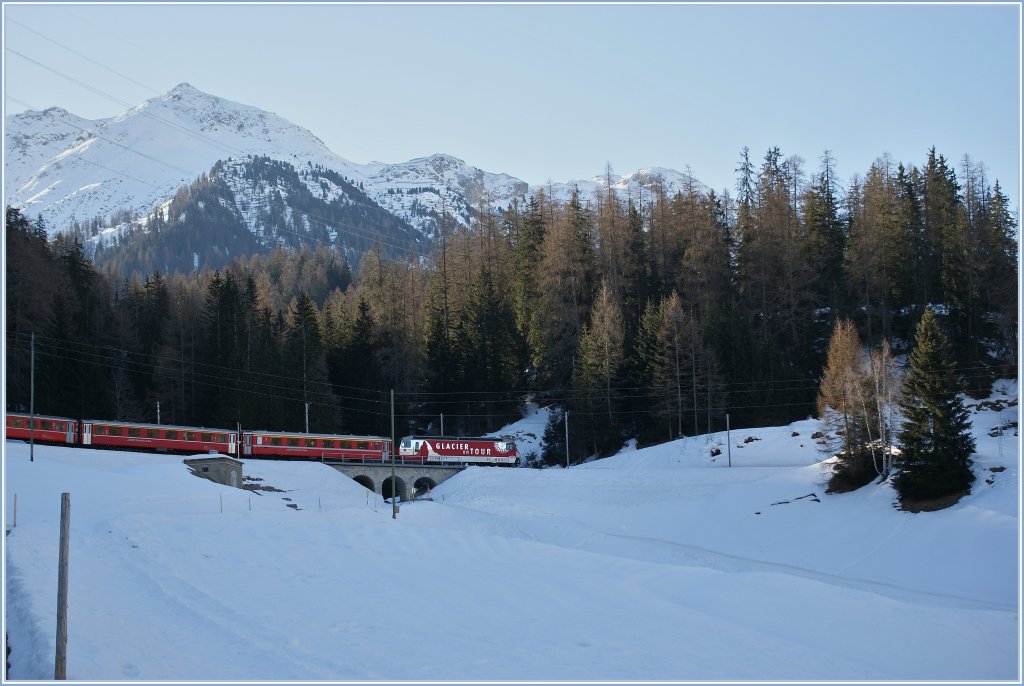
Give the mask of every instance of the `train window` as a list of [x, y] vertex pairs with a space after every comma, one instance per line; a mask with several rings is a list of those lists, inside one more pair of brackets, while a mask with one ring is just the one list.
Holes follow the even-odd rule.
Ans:
[[368, 449], [368, 443], [365, 441], [358, 441], [356, 444], [357, 449], [364, 450]]
[[200, 440], [204, 442], [210, 442], [214, 439], [211, 433], [203, 432], [200, 435]]
[[178, 438], [178, 432], [175, 430], [166, 430], [164, 437], [167, 439], [174, 440]]
[[52, 422], [45, 420], [41, 420], [37, 423], [40, 430], [52, 430]]
[[227, 443], [227, 436], [224, 434], [217, 434], [215, 437], [215, 441], [219, 443]]
[[305, 439], [305, 446], [313, 448], [317, 447], [317, 440], [315, 439]]
[[332, 439], [324, 439], [323, 442], [323, 448], [334, 448], [334, 440]]
[[281, 444], [281, 438], [279, 437], [271, 437], [270, 440], [270, 444], [274, 446], [280, 446]]
[[147, 428], [146, 433], [147, 438], [158, 438], [159, 436], [159, 430], [155, 429], [148, 429]]
[[132, 427], [127, 429], [127, 435], [130, 437], [139, 437], [142, 431], [138, 428]]
[[102, 435], [106, 434], [106, 427], [98, 425], [93, 427], [92, 433], [95, 435]]
[[10, 424], [13, 427], [18, 428], [26, 426], [24, 420], [17, 418], [12, 418]]
[[288, 443], [287, 442], [288, 446], [298, 446], [299, 444], [299, 439], [297, 438], [289, 438], [287, 439]]
[[190, 441], [194, 441], [195, 439], [195, 432], [191, 431], [187, 431], [183, 433], [183, 440]]
[[122, 436], [122, 427], [109, 426], [108, 429], [108, 434], [112, 436]]

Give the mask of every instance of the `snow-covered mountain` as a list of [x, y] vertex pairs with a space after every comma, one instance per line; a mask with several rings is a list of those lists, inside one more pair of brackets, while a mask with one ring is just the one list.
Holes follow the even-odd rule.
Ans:
[[211, 96], [183, 83], [164, 95], [147, 100], [118, 117], [93, 121], [83, 120], [57, 108], [8, 116], [6, 120], [6, 202], [22, 209], [28, 216], [42, 215], [53, 232], [63, 230], [75, 219], [83, 222], [98, 217], [107, 217], [127, 208], [144, 214], [171, 198], [177, 190], [210, 170], [217, 161], [256, 155], [287, 161], [296, 166], [319, 165], [353, 177], [357, 166], [335, 154], [307, 130], [264, 110]]
[[451, 156], [440, 154], [396, 164], [356, 164], [334, 153], [314, 134], [272, 113], [210, 95], [183, 82], [164, 95], [148, 100], [116, 118], [87, 121], [58, 108], [14, 114], [6, 119], [6, 200], [30, 216], [42, 215], [53, 232], [65, 229], [74, 219], [83, 222], [129, 209], [144, 215], [168, 200], [177, 190], [210, 170], [216, 162], [263, 156], [289, 163], [296, 168], [319, 167], [333, 171], [359, 185], [383, 208], [429, 234], [436, 214], [446, 210], [458, 221], [469, 222], [470, 210], [484, 203], [496, 209], [527, 193], [527, 184], [508, 175], [487, 173]]
[[505, 208], [515, 199], [524, 199], [528, 191], [528, 184], [507, 174], [495, 174], [478, 169], [451, 155], [435, 154], [428, 157], [414, 159], [403, 163], [386, 165], [375, 163], [366, 166], [367, 175], [362, 179], [367, 193], [379, 204], [431, 236], [434, 228], [432, 219], [447, 213], [463, 224], [469, 225], [471, 211], [482, 206], [496, 209]]
[[[167, 207], [178, 192], [217, 170], [233, 193], [233, 199], [221, 198], [262, 245], [283, 242], [281, 232], [307, 228], [315, 216], [326, 217], [323, 208], [289, 208], [275, 225], [260, 224], [257, 207], [265, 207], [270, 197], [289, 197], [282, 189], [250, 183], [253, 174], [244, 167], [255, 159], [274, 159], [307, 176], [310, 192], [325, 204], [359, 206], [364, 213], [358, 241], [348, 240], [347, 248], [363, 241], [379, 208], [419, 234], [408, 240], [428, 243], [434, 236], [442, 213], [467, 226], [474, 211], [482, 207], [499, 210], [539, 189], [509, 175], [484, 171], [448, 154], [437, 154], [396, 164], [351, 162], [332, 151], [313, 133], [268, 111], [209, 95], [183, 82], [164, 95], [149, 99], [115, 118], [86, 120], [57, 107], [11, 115], [5, 119], [5, 200], [33, 219], [41, 214], [52, 234], [78, 226], [98, 244], [105, 240], [148, 232], [153, 210]], [[653, 168], [610, 178], [620, 198], [651, 196], [660, 182], [669, 194], [697, 183], [690, 175], [669, 169]], [[567, 199], [576, 186], [585, 199], [606, 191], [607, 178], [600, 177], [542, 185], [543, 191], [556, 200]], [[346, 231], [344, 221], [322, 231], [333, 242]], [[391, 226], [391, 238], [407, 230]]]
[[557, 183], [553, 182], [539, 186], [549, 198], [564, 202], [569, 198], [574, 188], [578, 188], [583, 200], [606, 194], [609, 186], [620, 200], [632, 199], [638, 203], [645, 203], [657, 194], [660, 186], [669, 198], [679, 192], [685, 193], [691, 188], [705, 194], [709, 189], [690, 174], [662, 167], [652, 167], [638, 170], [628, 175], [599, 175], [588, 178]]
[[236, 257], [264, 253], [278, 247], [335, 246], [355, 265], [364, 253], [379, 245], [387, 257], [426, 253], [423, 234], [373, 201], [360, 188], [337, 172], [311, 163], [301, 167], [265, 156], [248, 156], [217, 163], [198, 180], [178, 190], [173, 198], [145, 217], [120, 223], [85, 239], [98, 263], [111, 263], [121, 273], [161, 271], [166, 273], [223, 267]]

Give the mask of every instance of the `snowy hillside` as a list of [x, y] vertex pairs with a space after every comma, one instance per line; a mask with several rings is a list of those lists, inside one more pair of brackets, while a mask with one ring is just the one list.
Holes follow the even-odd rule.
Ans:
[[529, 189], [526, 183], [506, 174], [493, 174], [468, 165], [464, 161], [449, 155], [436, 154], [425, 158], [417, 158], [404, 163], [387, 165], [371, 164], [365, 168], [364, 184], [369, 195], [380, 205], [432, 237], [435, 229], [435, 220], [445, 213], [465, 225], [469, 225], [471, 211], [483, 207], [495, 209], [508, 207], [514, 199], [522, 200]]
[[28, 176], [44, 165], [49, 159], [88, 140], [91, 130], [100, 125], [103, 121], [91, 121], [76, 116], [59, 107], [52, 107], [42, 112], [30, 111], [7, 118], [6, 126], [5, 173], [8, 180], [8, 187], [20, 186]]
[[246, 482], [266, 490], [236, 490], [190, 476], [178, 457], [37, 447], [34, 464], [23, 442], [5, 443], [5, 522], [10, 529], [17, 493], [17, 525], [6, 538], [6, 615], [12, 679], [48, 679], [53, 670], [59, 494], [72, 493], [68, 678], [104, 680], [483, 680], [1008, 680], [1019, 678], [1019, 446], [1015, 383], [1002, 382], [993, 401], [974, 408], [976, 486], [968, 497], [941, 513], [911, 514], [894, 509], [894, 490], [878, 483], [844, 495], [824, 494], [825, 469], [809, 437], [818, 422], [732, 432], [732, 468], [728, 467], [724, 435], [685, 439], [568, 469], [471, 468], [433, 490], [433, 500], [404, 503], [396, 520], [380, 498], [323, 464], [246, 461]]
[[[41, 213], [53, 230], [64, 228], [71, 219], [87, 220], [126, 209], [149, 210], [172, 196], [176, 190], [209, 170], [216, 161], [249, 154], [260, 154], [302, 165], [309, 161], [344, 172], [352, 164], [332, 153], [313, 134], [277, 116], [255, 108], [208, 95], [186, 84], [181, 84], [162, 96], [152, 98], [115, 118], [92, 122], [61, 150], [55, 143], [47, 147], [51, 155], [39, 166], [40, 153], [22, 154], [13, 144], [8, 146], [6, 192], [10, 203], [22, 208], [30, 217]], [[49, 110], [42, 114], [31, 112], [7, 117], [7, 130], [18, 133], [22, 142], [38, 141], [41, 131], [51, 127], [60, 113]]]

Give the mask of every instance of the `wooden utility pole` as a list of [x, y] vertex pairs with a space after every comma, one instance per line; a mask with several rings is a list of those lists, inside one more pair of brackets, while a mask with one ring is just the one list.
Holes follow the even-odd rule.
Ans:
[[68, 576], [69, 541], [70, 519], [70, 494], [65, 492], [61, 497], [61, 515], [58, 572], [57, 624], [56, 637], [55, 666], [55, 680], [66, 680], [67, 637], [68, 633], [67, 622]]
[[569, 468], [569, 416], [569, 412], [570, 411], [566, 410], [564, 420], [565, 418], [565, 434], [566, 456], [566, 467]]
[[30, 357], [30, 461], [34, 461], [34, 420], [35, 416], [34, 409], [34, 395], [35, 381], [34, 370], [35, 364], [34, 345], [35, 335], [33, 331], [31, 334]]
[[728, 465], [731, 469], [731, 442], [730, 423], [730, 419], [729, 414], [726, 414], [727, 436], [727, 447]]
[[398, 509], [397, 502], [397, 484], [395, 468], [395, 424], [394, 401], [394, 390], [391, 388], [391, 459], [392, 475], [391, 479], [392, 497], [392, 511], [393, 519], [397, 519], [397, 513]]

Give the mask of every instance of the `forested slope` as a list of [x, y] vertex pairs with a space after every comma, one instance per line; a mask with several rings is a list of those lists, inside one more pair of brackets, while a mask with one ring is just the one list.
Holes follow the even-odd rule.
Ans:
[[[120, 278], [96, 271], [71, 239], [49, 241], [15, 210], [7, 211], [8, 406], [28, 406], [29, 333], [36, 332], [37, 412], [152, 420], [159, 400], [165, 422], [286, 429], [302, 428], [304, 403], [309, 402], [312, 431], [390, 433], [389, 389], [395, 389], [399, 432], [426, 430], [443, 412], [449, 433], [471, 434], [493, 429], [515, 416], [525, 395], [570, 409], [571, 446], [582, 455], [617, 448], [625, 436], [650, 442], [722, 429], [728, 412], [733, 426], [776, 424], [812, 414], [832, 325], [841, 317], [851, 317], [868, 347], [889, 340], [897, 355], [905, 351], [926, 304], [935, 308], [952, 343], [958, 372], [980, 394], [994, 379], [1015, 376], [1017, 309], [1017, 221], [1000, 186], [967, 156], [956, 168], [933, 149], [919, 168], [883, 157], [841, 189], [828, 153], [814, 172], [772, 147], [758, 164], [742, 151], [735, 194], [697, 187], [620, 197], [612, 188], [556, 203], [540, 192], [500, 214], [484, 210], [469, 229], [441, 218], [440, 236], [429, 258], [396, 258], [382, 249], [369, 250], [353, 275], [343, 255], [328, 247], [280, 249], [267, 256], [237, 257], [222, 271]], [[58, 394], [55, 379], [70, 380]]]

